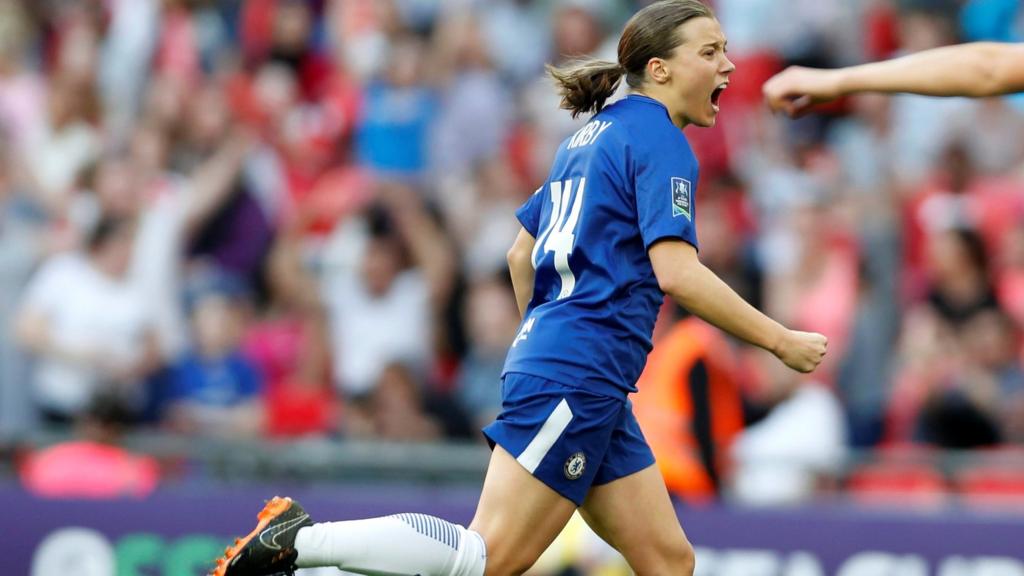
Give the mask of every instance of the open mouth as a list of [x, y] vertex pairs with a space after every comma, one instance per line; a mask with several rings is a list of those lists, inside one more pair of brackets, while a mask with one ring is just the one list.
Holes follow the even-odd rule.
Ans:
[[715, 112], [718, 112], [720, 108], [720, 99], [722, 94], [728, 86], [728, 82], [724, 82], [716, 87], [711, 94], [710, 100]]

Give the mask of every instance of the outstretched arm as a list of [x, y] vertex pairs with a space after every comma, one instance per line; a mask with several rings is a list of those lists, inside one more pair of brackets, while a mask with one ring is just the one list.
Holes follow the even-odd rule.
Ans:
[[789, 330], [756, 309], [744, 300], [710, 270], [699, 261], [695, 247], [681, 240], [664, 240], [651, 245], [649, 256], [661, 289], [679, 304], [697, 316], [740, 339], [770, 351], [789, 367], [800, 372], [810, 372], [820, 364], [826, 352], [827, 339], [820, 334]]
[[247, 155], [254, 142], [254, 137], [246, 132], [240, 131], [230, 135], [211, 157], [198, 167], [190, 179], [190, 194], [186, 205], [185, 228], [188, 234], [195, 233], [224, 205], [231, 196]]
[[791, 67], [771, 78], [763, 87], [765, 99], [771, 108], [795, 116], [804, 113], [815, 104], [829, 101], [844, 95], [860, 92], [911, 93], [934, 96], [954, 96], [983, 97], [1024, 91], [1024, 44], [1009, 44], [986, 42], [976, 42], [927, 50], [890, 60], [837, 69], [818, 69]]

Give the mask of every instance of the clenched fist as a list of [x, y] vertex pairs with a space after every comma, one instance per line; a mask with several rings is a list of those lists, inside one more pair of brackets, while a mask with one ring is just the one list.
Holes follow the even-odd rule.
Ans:
[[839, 70], [815, 69], [796, 66], [791, 66], [767, 81], [762, 89], [766, 103], [775, 112], [783, 112], [792, 117], [800, 116], [817, 104], [833, 100], [842, 95], [839, 85]]
[[774, 352], [777, 357], [787, 366], [800, 372], [807, 373], [812, 371], [822, 362], [827, 350], [828, 340], [823, 334], [789, 330]]

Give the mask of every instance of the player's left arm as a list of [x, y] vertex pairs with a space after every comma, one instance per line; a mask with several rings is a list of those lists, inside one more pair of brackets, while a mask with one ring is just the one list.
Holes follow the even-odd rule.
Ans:
[[524, 228], [521, 228], [517, 237], [507, 254], [507, 259], [514, 291], [521, 316], [525, 316], [525, 313], [533, 294], [535, 272], [532, 260], [532, 254], [536, 239]]
[[679, 304], [702, 319], [747, 342], [770, 351], [789, 367], [800, 372], [811, 372], [821, 363], [826, 351], [827, 339], [820, 334], [789, 330], [748, 303], [699, 261], [695, 247], [687, 242], [671, 238], [666, 238], [652, 245], [648, 252], [659, 286]]

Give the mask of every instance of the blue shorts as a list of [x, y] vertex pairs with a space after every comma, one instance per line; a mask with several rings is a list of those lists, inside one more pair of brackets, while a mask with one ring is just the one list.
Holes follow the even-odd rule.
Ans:
[[655, 460], [635, 418], [630, 401], [597, 394], [535, 376], [519, 373], [509, 373], [504, 376], [502, 387], [502, 413], [482, 431], [492, 446], [499, 445], [513, 456], [533, 475], [555, 491], [581, 506], [591, 486], [606, 484], [654, 465]]

